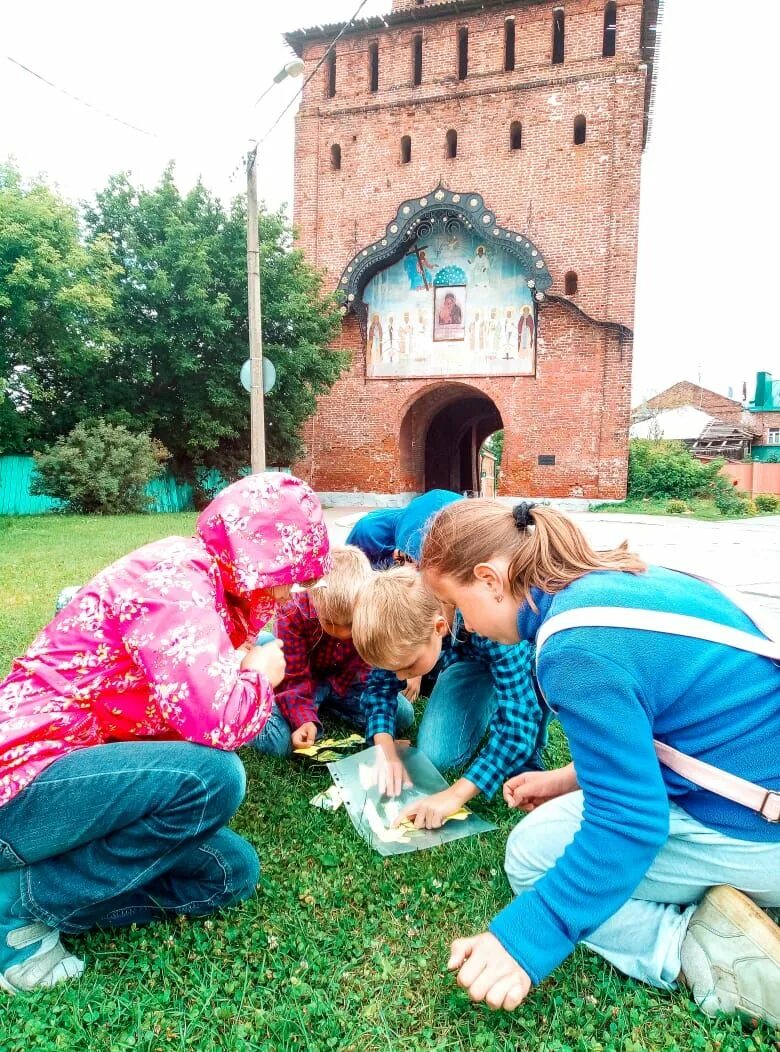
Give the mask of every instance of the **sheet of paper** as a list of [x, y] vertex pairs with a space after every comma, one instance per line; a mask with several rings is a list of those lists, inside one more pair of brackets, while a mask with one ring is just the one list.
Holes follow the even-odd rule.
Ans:
[[447, 783], [425, 754], [414, 748], [401, 749], [404, 764], [412, 784], [397, 798], [380, 797], [377, 785], [377, 764], [382, 762], [381, 750], [374, 747], [327, 765], [335, 784], [339, 789], [349, 816], [358, 833], [379, 853], [386, 856], [412, 852], [440, 845], [461, 838], [492, 830], [497, 827], [463, 808], [456, 812], [439, 830], [416, 830], [410, 822], [394, 828], [393, 823], [403, 808], [412, 801], [435, 793], [447, 787]]

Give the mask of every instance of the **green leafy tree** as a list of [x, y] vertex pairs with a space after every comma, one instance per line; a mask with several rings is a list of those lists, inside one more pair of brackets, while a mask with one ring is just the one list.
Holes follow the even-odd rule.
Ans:
[[628, 496], [641, 498], [667, 497], [685, 500], [695, 496], [705, 496], [711, 494], [714, 481], [724, 462], [720, 459], [706, 464], [695, 459], [681, 442], [645, 439], [632, 439], [629, 445]]
[[484, 443], [484, 447], [496, 457], [498, 467], [501, 468], [502, 464], [504, 441], [504, 430], [499, 430], [490, 435]]
[[88, 246], [82, 242], [77, 211], [40, 181], [25, 183], [14, 166], [0, 166], [0, 451], [23, 451], [39, 441], [50, 441], [69, 430], [82, 415], [89, 415], [89, 406], [83, 405], [86, 383], [96, 367], [106, 363], [115, 344], [108, 322], [112, 309], [114, 271], [105, 237], [94, 237]]
[[80, 423], [66, 436], [61, 438], [45, 453], [36, 454], [36, 471], [33, 479], [32, 492], [60, 499], [68, 511], [82, 513], [117, 514], [147, 511], [151, 501], [145, 490], [149, 482], [159, 475], [169, 453], [145, 433], [133, 434], [125, 428], [98, 420]]
[[[199, 468], [217, 468], [230, 479], [249, 461], [249, 397], [239, 383], [240, 368], [248, 355], [245, 206], [239, 198], [227, 209], [200, 184], [184, 197], [177, 191], [170, 168], [153, 191], [136, 190], [125, 175], [113, 177], [85, 216], [93, 243], [111, 242], [111, 257], [119, 275], [111, 324], [120, 350], [98, 373], [105, 400], [103, 414], [115, 422], [151, 432], [172, 452], [175, 470], [196, 482]], [[262, 213], [260, 223], [264, 353], [276, 365], [277, 385], [266, 401], [267, 456], [269, 464], [288, 465], [300, 451], [299, 427], [315, 408], [316, 398], [333, 384], [344, 366], [346, 356], [326, 350], [340, 322], [335, 302], [323, 295], [320, 278], [291, 246], [291, 233], [282, 213]]]

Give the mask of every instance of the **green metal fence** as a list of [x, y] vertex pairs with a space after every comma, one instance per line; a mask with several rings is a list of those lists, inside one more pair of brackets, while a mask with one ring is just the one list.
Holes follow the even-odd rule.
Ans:
[[[0, 515], [15, 516], [40, 514], [60, 509], [61, 502], [50, 497], [32, 495], [30, 491], [35, 462], [32, 457], [16, 455], [0, 456]], [[150, 512], [175, 512], [193, 510], [193, 496], [191, 486], [177, 480], [169, 474], [165, 474], [150, 483], [146, 491], [153, 500]], [[225, 485], [224, 481], [210, 475], [208, 483], [215, 491]]]
[[[16, 455], [2, 455], [0, 459], [0, 515], [11, 516], [34, 515], [58, 510], [63, 503], [47, 496], [35, 496], [30, 493], [35, 460], [30, 456]], [[149, 511], [155, 513], [166, 513], [194, 510], [192, 485], [180, 481], [166, 472], [148, 485], [146, 492], [153, 499]], [[215, 469], [211, 469], [200, 478], [205, 493], [212, 497], [227, 485], [227, 480]], [[268, 471], [289, 473], [290, 469], [269, 467]], [[244, 473], [250, 472], [248, 467]]]

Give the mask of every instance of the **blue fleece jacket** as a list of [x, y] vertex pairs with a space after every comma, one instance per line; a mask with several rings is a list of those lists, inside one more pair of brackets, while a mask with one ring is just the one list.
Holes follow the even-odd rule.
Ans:
[[[538, 660], [539, 685], [566, 732], [585, 803], [583, 824], [559, 861], [534, 887], [503, 909], [489, 928], [537, 984], [586, 937], [627, 902], [668, 836], [669, 798], [701, 822], [732, 837], [755, 841], [780, 841], [780, 824], [770, 824], [753, 811], [699, 788], [658, 763], [652, 738], [768, 788], [780, 790], [780, 668], [771, 660], [718, 644], [640, 630], [582, 627], [557, 633], [544, 644]], [[533, 641], [546, 618], [570, 609], [596, 605], [633, 607], [692, 615], [762, 636], [750, 619], [715, 588], [682, 574], [652, 566], [645, 575], [594, 571], [553, 596], [534, 592], [538, 613], [524, 603], [517, 620], [521, 638]]]
[[419, 561], [424, 540], [432, 520], [441, 509], [453, 503], [463, 499], [462, 495], [448, 490], [434, 489], [413, 499], [403, 512], [396, 529], [396, 548], [416, 562]]
[[396, 530], [404, 509], [379, 509], [365, 515], [354, 524], [346, 540], [346, 544], [355, 546], [363, 551], [375, 569], [382, 568], [392, 564], [396, 543]]

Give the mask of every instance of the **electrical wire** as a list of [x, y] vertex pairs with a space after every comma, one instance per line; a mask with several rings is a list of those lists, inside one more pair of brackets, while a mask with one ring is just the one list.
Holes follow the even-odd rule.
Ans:
[[9, 55], [5, 55], [8, 61], [53, 89], [85, 107], [95, 111], [106, 118], [122, 125], [140, 134], [153, 138], [159, 138], [156, 134], [124, 120], [65, 89]]
[[255, 153], [275, 129], [292, 106], [303, 93], [305, 89], [324, 63], [333, 50], [336, 44], [353, 24], [368, 0], [361, 0], [361, 2], [349, 21], [344, 24], [332, 41], [315, 67], [303, 83], [298, 91], [288, 103], [271, 126], [258, 141], [253, 152]]

